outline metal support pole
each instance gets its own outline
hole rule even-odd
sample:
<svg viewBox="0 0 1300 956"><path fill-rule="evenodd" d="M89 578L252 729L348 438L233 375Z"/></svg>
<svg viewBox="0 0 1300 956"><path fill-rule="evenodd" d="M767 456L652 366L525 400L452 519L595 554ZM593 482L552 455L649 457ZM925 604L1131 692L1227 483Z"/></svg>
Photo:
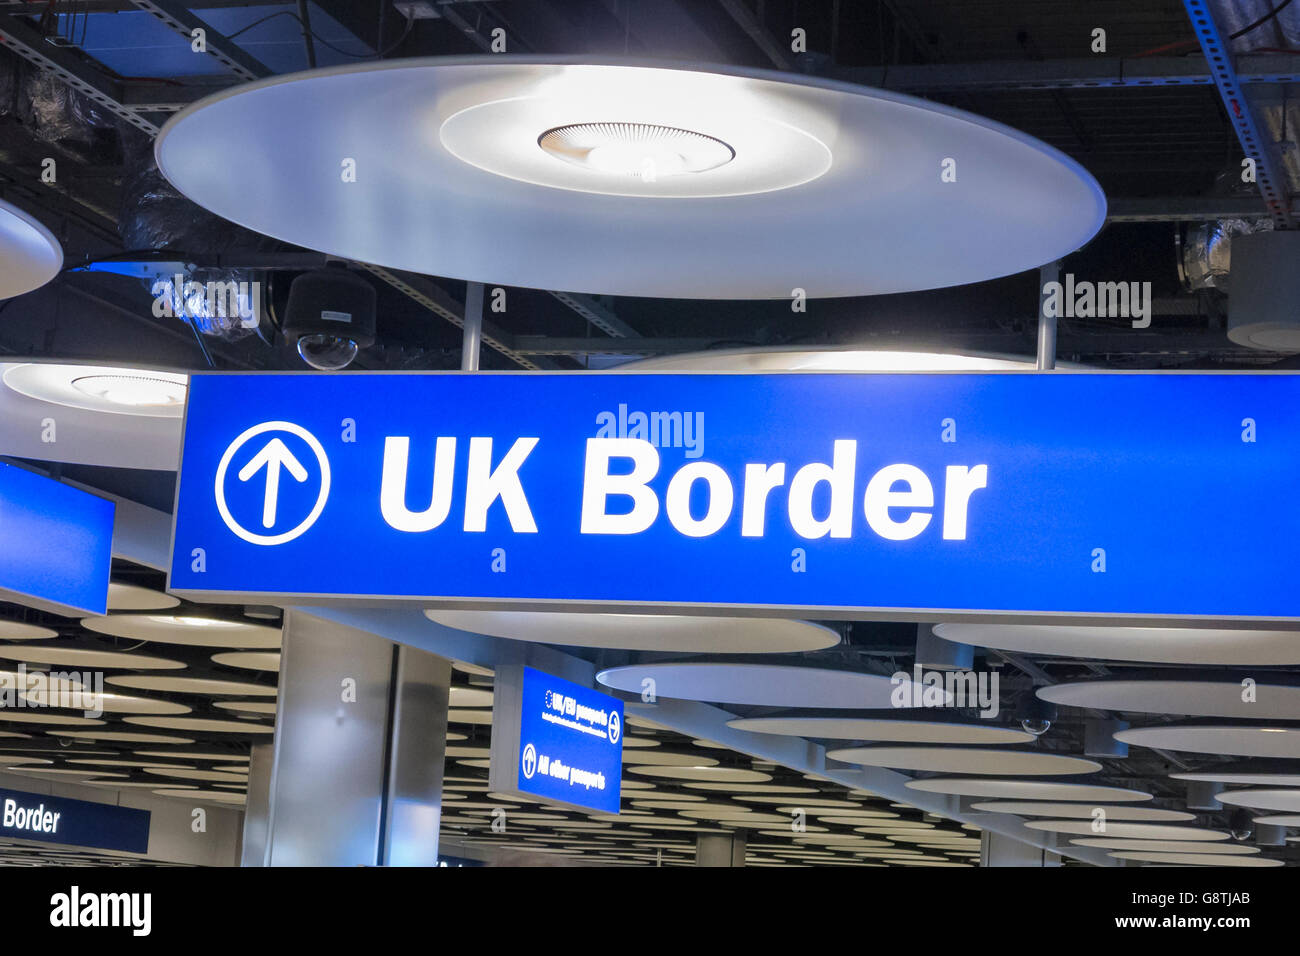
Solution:
<svg viewBox="0 0 1300 956"><path fill-rule="evenodd" d="M461 364L461 371L475 371L479 370L483 320L484 294L484 284L476 282L468 282L467 287L463 331L463 340Z"/></svg>
<svg viewBox="0 0 1300 956"><path fill-rule="evenodd" d="M1057 316L1048 316L1046 308L1047 296L1045 289L1049 283L1059 282L1061 262L1057 260L1040 267L1040 279L1037 342L1037 370L1051 370L1055 368L1056 358Z"/></svg>

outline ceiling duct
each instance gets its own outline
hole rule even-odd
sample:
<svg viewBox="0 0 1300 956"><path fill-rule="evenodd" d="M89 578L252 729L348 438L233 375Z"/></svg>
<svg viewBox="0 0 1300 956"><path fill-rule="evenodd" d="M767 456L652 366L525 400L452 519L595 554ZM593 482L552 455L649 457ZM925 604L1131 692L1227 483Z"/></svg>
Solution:
<svg viewBox="0 0 1300 956"><path fill-rule="evenodd" d="M1274 225L1271 219L1263 217L1249 220L1233 219L1190 224L1181 234L1179 268L1184 287L1189 291L1212 289L1225 293L1229 292L1232 242L1235 238L1263 231L1271 231Z"/></svg>

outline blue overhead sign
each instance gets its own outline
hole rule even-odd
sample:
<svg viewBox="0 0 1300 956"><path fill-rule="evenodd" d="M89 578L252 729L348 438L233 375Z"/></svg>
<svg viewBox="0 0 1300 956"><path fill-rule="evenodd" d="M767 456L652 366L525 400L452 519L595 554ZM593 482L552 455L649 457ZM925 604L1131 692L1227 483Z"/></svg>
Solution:
<svg viewBox="0 0 1300 956"><path fill-rule="evenodd" d="M16 601L60 614L105 614L111 565L111 548L114 519L114 503L13 465L0 463L0 600Z"/></svg>
<svg viewBox="0 0 1300 956"><path fill-rule="evenodd" d="M567 373L195 375L190 386L169 588L203 599L399 600L428 605L594 608L738 608L826 617L1027 614L1085 619L1300 619L1300 506L1300 376L1281 374L1054 373L849 374L669 374Z"/></svg>
<svg viewBox="0 0 1300 956"><path fill-rule="evenodd" d="M47 795L0 789L0 837L137 853L147 853L151 815L150 811Z"/></svg>
<svg viewBox="0 0 1300 956"><path fill-rule="evenodd" d="M494 689L494 718L489 785L494 793L518 794L613 814L619 813L622 761L623 704L616 698L531 668L517 666L498 669Z"/></svg>

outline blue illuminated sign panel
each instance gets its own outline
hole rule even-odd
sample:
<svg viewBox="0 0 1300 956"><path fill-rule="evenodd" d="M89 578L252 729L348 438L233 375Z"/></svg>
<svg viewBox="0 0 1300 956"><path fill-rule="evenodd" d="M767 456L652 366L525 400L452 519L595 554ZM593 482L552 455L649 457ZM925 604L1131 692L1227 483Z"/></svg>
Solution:
<svg viewBox="0 0 1300 956"><path fill-rule="evenodd" d="M149 811L54 796L0 789L0 837L137 853L147 853L151 815Z"/></svg>
<svg viewBox="0 0 1300 956"><path fill-rule="evenodd" d="M0 463L0 600L16 601L60 614L105 614L111 565L111 548L114 519L114 503L13 465Z"/></svg>
<svg viewBox="0 0 1300 956"><path fill-rule="evenodd" d="M1300 376L1284 374L1055 373L837 374L479 373L475 374L195 375L190 389L170 585L195 597L397 600L419 605L645 609L742 608L821 617L1056 616L1072 619L1300 619L1294 569L1300 565L1300 517L1294 480L1300 461Z"/></svg>
<svg viewBox="0 0 1300 956"><path fill-rule="evenodd" d="M494 693L494 727L489 784L493 792L520 794L608 813L619 813L622 760L623 704L616 698L525 666L497 669Z"/></svg>

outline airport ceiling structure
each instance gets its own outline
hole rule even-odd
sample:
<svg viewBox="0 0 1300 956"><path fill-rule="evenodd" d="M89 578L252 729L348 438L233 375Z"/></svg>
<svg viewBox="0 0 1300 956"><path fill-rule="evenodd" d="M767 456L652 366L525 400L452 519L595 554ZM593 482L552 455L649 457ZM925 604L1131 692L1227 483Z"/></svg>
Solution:
<svg viewBox="0 0 1300 956"><path fill-rule="evenodd" d="M328 259L222 220L177 193L154 165L153 140L170 117L208 94L303 69L426 56L493 56L494 30L512 54L652 58L779 70L904 92L998 121L1054 146L1093 175L1107 194L1107 222L1092 242L1062 258L1059 274L1150 285L1150 326L1135 328L1129 317L1063 317L1056 342L1059 361L1108 370L1295 370L1297 353L1245 346L1228 338L1232 236L1295 227L1300 211L1300 5L1286 0L860 0L540 0L276 3L271 0L0 0L0 198L45 225L64 247L64 269L42 289L0 302L0 363L56 359L188 370L307 370L278 328L292 280ZM18 773L59 773L81 782L141 786L231 805L242 803L249 743L270 737L274 715L277 614L172 603L156 571L119 564L120 602L104 621L79 621L0 604L0 664L40 667L98 660L124 693L155 702L106 714L102 725L0 719L0 749ZM456 671L443 806L444 837L630 864L689 863L697 830L733 826L748 829L751 864L968 864L979 848L969 828L654 726L633 725L626 755L625 822L516 806L508 833L494 832L486 776L491 674L469 666ZM1170 634L1165 656L1138 660L1097 634L1024 633L1011 638L954 631L1001 680L1004 724L1013 735L1023 721L1051 726L1019 751L1082 758L1098 720L1121 719L1134 737L1075 782L1149 793L1141 805L1197 827L1242 830L1237 808L1191 808L1185 775L1252 774L1240 783L1295 785L1288 762L1253 733L1295 734L1300 655L1283 647L1294 635L1264 632L1216 657L1189 635ZM791 301L596 296L564 289L504 288L505 309L484 319L483 369L594 369L679 353L772 346L963 351L1033 357L1041 275L1036 271L928 292ZM376 336L351 366L364 371L458 369L468 284L454 279L353 264L378 295ZM267 292L257 329L154 314L152 281L172 268L203 279L260 281ZM885 677L914 665L916 624L837 621L835 645L798 655L801 662ZM156 462L138 468L62 464L59 474L162 510L171 510L176 475ZM723 766L780 791L709 790L683 779L635 772L653 766ZM1253 723L1224 690L1250 677L1283 702ZM608 668L667 657L581 647L570 650ZM809 806L807 830L793 833L773 797ZM791 716L779 706L730 705L740 719ZM193 641L176 639L188 620L227 620L235 637L195 624ZM1294 864L1300 855L1289 842L1263 847L1259 857ZM30 862L37 850L0 846L0 863ZM242 154L217 139L210 148L236 171ZM838 748L850 745L809 725L808 737ZM1207 7L1219 28L1210 35L1194 24ZM817 222L789 224L793 247ZM1227 746L1196 729L1206 726L1236 739ZM792 51L792 31L804 31L806 47ZM637 765L638 753L673 755ZM944 776L921 766L918 781Z"/></svg>

